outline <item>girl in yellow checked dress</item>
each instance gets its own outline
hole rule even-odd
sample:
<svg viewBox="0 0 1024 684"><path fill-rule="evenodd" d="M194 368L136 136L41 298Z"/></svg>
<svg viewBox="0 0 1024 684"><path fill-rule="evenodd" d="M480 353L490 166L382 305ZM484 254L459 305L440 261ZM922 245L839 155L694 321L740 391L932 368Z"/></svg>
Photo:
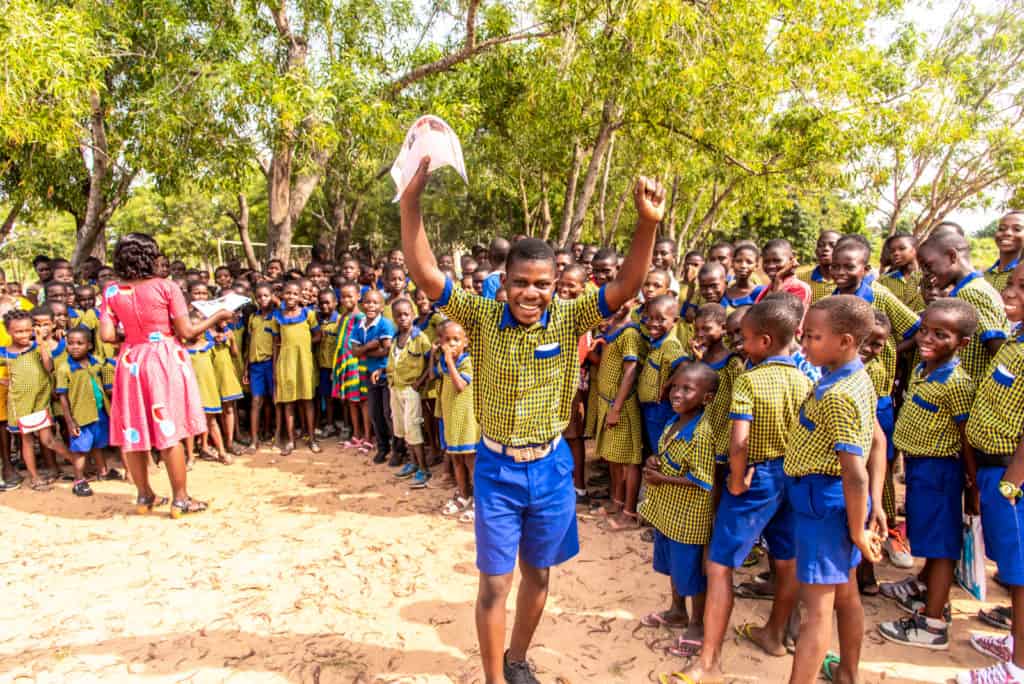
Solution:
<svg viewBox="0 0 1024 684"><path fill-rule="evenodd" d="M234 359L238 348L232 324L226 322L217 326L213 334L214 346L211 351L213 368L222 410L220 417L221 428L224 440L224 449L230 462L231 456L239 456L243 451L235 442L237 423L236 402L244 397Z"/></svg>
<svg viewBox="0 0 1024 684"><path fill-rule="evenodd" d="M321 449L315 437L313 398L315 394L315 380L318 376L316 361L313 354L313 344L320 342L321 334L315 311L300 304L302 292L298 282L288 282L282 290L282 306L274 312L269 326L274 337L275 401L283 408L287 442L282 448L282 455L288 456L294 450L295 436L295 403L300 404L304 426L309 437L309 448L314 453L320 453Z"/></svg>
<svg viewBox="0 0 1024 684"><path fill-rule="evenodd" d="M461 512L460 522L472 522L475 516L472 506L472 481L475 458L475 449L480 437L480 430L474 414L472 379L473 375L472 362L467 351L468 338L462 326L455 321L445 321L437 327L440 356L437 368L441 381L439 401L442 415L443 447L450 458L454 468L457 490L456 496L446 504L442 511L446 516Z"/></svg>
<svg viewBox="0 0 1024 684"><path fill-rule="evenodd" d="M628 306L623 306L608 320L603 336L604 346L596 380L590 390L598 392L597 455L610 463L611 483L611 507L608 512L618 514L609 521L609 527L614 531L637 527L636 507L640 484L642 449L642 420L635 388L640 365L645 362L647 346L637 325L629 322L630 310Z"/></svg>
<svg viewBox="0 0 1024 684"><path fill-rule="evenodd" d="M231 464L232 457L224 451L224 445L217 417L223 412L213 359L213 350L216 344L213 333L206 331L202 336L185 341L184 345L188 353L197 381L201 401L207 421L207 432L200 436L199 455L205 460L218 461L225 464ZM189 468L195 461L192 439L185 439L186 452L186 463ZM197 312L193 311L189 317L196 323L204 318ZM209 444L211 440L216 451L211 451Z"/></svg>

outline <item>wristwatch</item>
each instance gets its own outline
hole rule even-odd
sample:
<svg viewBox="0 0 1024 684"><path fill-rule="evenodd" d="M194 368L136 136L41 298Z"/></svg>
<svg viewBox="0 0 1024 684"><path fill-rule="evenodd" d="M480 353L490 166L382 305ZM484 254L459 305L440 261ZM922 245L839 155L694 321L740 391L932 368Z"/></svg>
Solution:
<svg viewBox="0 0 1024 684"><path fill-rule="evenodd" d="M1014 501L1024 495L1024 491L1022 491L1020 487L1013 483L1005 480L1001 480L998 486L1000 494L1005 498L1009 500Z"/></svg>

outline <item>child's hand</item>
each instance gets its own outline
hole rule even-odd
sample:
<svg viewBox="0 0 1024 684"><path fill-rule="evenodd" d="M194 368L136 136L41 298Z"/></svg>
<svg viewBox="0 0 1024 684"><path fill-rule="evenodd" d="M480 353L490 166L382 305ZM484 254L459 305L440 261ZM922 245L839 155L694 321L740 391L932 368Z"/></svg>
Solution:
<svg viewBox="0 0 1024 684"><path fill-rule="evenodd" d="M379 381L382 373L381 370L376 370L371 373L371 382L376 385Z"/></svg>
<svg viewBox="0 0 1024 684"><path fill-rule="evenodd" d="M1019 487L1024 483L1024 463L1021 463L1020 459L1013 459L1002 475L1001 480L1010 482Z"/></svg>
<svg viewBox="0 0 1024 684"><path fill-rule="evenodd" d="M864 529L858 529L851 532L851 538L854 543L861 551L865 560L874 563L880 562L882 558L882 541L874 532Z"/></svg>
<svg viewBox="0 0 1024 684"><path fill-rule="evenodd" d="M606 426L610 428L615 426L619 423L620 417L620 410L613 405L608 411L605 422Z"/></svg>
<svg viewBox="0 0 1024 684"><path fill-rule="evenodd" d="M647 469L660 470L660 462L658 456L649 456L645 462L645 468Z"/></svg>
<svg viewBox="0 0 1024 684"><path fill-rule="evenodd" d="M69 433L71 437L76 437L80 436L81 432L79 425L72 419L70 417L67 421L67 428Z"/></svg>
<svg viewBox="0 0 1024 684"><path fill-rule="evenodd" d="M248 372L243 373L242 384L244 385L250 385L250 377Z"/></svg>
<svg viewBox="0 0 1024 684"><path fill-rule="evenodd" d="M400 201L404 203L407 198L411 201L418 201L424 190L429 178L429 173L430 157L426 156L421 159L416 172L410 180L403 193Z"/></svg>
<svg viewBox="0 0 1024 684"><path fill-rule="evenodd" d="M646 484L651 485L656 485L663 484L666 480L659 470L653 470L649 468L645 468L643 472Z"/></svg>
<svg viewBox="0 0 1024 684"><path fill-rule="evenodd" d="M965 486L964 493L964 513L968 515L976 516L980 515L980 493L976 485L972 482L968 482Z"/></svg>
<svg viewBox="0 0 1024 684"><path fill-rule="evenodd" d="M735 496L740 496L749 490L752 483L753 474L755 470L754 466L748 466L744 474L741 477L732 471L730 471L727 484L729 492Z"/></svg>
<svg viewBox="0 0 1024 684"><path fill-rule="evenodd" d="M653 179L642 176L637 179L634 190L634 201L638 215L638 220L647 223L657 223L661 221L664 215L665 190L662 184Z"/></svg>
<svg viewBox="0 0 1024 684"><path fill-rule="evenodd" d="M696 338L690 338L689 345L690 351L693 358L698 361L702 360L707 348Z"/></svg>
<svg viewBox="0 0 1024 684"><path fill-rule="evenodd" d="M881 540L885 540L888 536L888 523L886 514L881 506L873 506L868 518L867 528Z"/></svg>

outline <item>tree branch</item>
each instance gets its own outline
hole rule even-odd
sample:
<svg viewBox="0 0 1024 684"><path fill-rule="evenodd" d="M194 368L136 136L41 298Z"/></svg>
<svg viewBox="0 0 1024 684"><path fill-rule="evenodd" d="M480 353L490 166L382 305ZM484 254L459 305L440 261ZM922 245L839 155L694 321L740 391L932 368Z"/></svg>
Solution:
<svg viewBox="0 0 1024 684"><path fill-rule="evenodd" d="M11 231L18 216L24 207L24 201L19 197L13 204L0 228L0 245L3 245Z"/></svg>
<svg viewBox="0 0 1024 684"><path fill-rule="evenodd" d="M470 49L474 48L476 44L476 39L475 20L480 0L471 0L467 9L466 24L466 29L465 48Z"/></svg>

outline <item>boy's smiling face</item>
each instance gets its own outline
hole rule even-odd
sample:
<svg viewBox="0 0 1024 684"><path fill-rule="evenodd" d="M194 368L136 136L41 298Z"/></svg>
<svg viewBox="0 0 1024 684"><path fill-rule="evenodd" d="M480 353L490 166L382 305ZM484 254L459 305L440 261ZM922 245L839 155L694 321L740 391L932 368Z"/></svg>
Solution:
<svg viewBox="0 0 1024 684"><path fill-rule="evenodd" d="M523 326L529 326L539 322L544 312L550 304L555 288L555 267L553 261L542 259L518 259L509 264L504 286L508 297L507 305L513 318Z"/></svg>
<svg viewBox="0 0 1024 684"><path fill-rule="evenodd" d="M646 324L650 334L653 339L659 339L672 329L676 323L678 315L677 301L673 298L668 300L663 300L649 304L646 313Z"/></svg>
<svg viewBox="0 0 1024 684"><path fill-rule="evenodd" d="M877 357L882 351L889 336L889 329L876 323L867 338L861 346L860 351L860 355L863 362L866 363Z"/></svg>
<svg viewBox="0 0 1024 684"><path fill-rule="evenodd" d="M931 308L925 311L921 318L921 323L915 339L922 359L928 363L942 363L949 359L970 342L970 337L961 337L958 331L958 322L955 312L947 310Z"/></svg>
<svg viewBox="0 0 1024 684"><path fill-rule="evenodd" d="M894 268L902 268L915 262L917 258L916 249L913 243L909 238L902 237L891 240L888 245L890 262Z"/></svg>
<svg viewBox="0 0 1024 684"><path fill-rule="evenodd" d="M1018 213L1012 213L1004 216L1000 219L994 237L997 247L1001 253L1019 253L1024 247L1024 214Z"/></svg>
<svg viewBox="0 0 1024 684"><path fill-rule="evenodd" d="M831 267L831 276L838 289L845 292L851 292L857 289L867 273L867 265L862 251L855 249L844 249L833 255Z"/></svg>
<svg viewBox="0 0 1024 684"><path fill-rule="evenodd" d="M1016 267L1012 273L1002 293L1004 305L1004 309L1009 320L1015 323L1024 320L1024 263Z"/></svg>
<svg viewBox="0 0 1024 684"><path fill-rule="evenodd" d="M698 281L699 290L702 298L705 302L716 303L720 301L725 294L727 286L725 272L717 268L713 271L699 276Z"/></svg>

